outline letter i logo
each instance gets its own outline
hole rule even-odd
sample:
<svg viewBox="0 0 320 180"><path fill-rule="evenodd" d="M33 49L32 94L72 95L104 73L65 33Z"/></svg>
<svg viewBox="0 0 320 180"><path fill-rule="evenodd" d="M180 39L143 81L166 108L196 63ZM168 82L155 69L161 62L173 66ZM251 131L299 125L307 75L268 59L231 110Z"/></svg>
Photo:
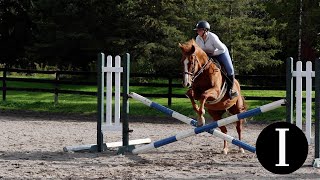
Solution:
<svg viewBox="0 0 320 180"><path fill-rule="evenodd" d="M256 145L256 153L259 161L264 168L273 173L278 174L288 174L293 172L300 168L306 160L308 153L308 143L304 133L296 126L293 124L285 122L278 122L270 125L265 128L260 134L257 140Z"/></svg>
<svg viewBox="0 0 320 180"><path fill-rule="evenodd" d="M286 128L287 129L282 128L278 128L275 130L279 132L279 163L275 165L278 166L289 166L289 164L286 164L286 136L285 132L290 130Z"/></svg>

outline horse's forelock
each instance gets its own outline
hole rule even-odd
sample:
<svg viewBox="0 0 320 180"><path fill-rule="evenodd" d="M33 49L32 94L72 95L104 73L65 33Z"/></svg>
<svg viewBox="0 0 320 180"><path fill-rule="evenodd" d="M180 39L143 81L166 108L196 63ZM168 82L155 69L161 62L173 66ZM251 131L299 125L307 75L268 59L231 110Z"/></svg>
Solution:
<svg viewBox="0 0 320 180"><path fill-rule="evenodd" d="M198 47L198 46L192 38L191 40L190 40L187 42L181 45L180 43L180 48L181 48L184 54L189 55L193 54L196 48ZM195 49L193 49L194 47Z"/></svg>

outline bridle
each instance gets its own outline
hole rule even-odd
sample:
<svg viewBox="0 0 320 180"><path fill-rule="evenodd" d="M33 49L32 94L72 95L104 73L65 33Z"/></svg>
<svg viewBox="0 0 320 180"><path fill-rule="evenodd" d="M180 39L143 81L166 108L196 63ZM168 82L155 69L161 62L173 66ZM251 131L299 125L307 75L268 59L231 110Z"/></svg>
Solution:
<svg viewBox="0 0 320 180"><path fill-rule="evenodd" d="M213 59L209 58L205 64L196 72L195 73L196 62L200 63L199 62L196 55L194 53L190 56L194 56L194 58L192 64L193 65L192 70L191 72L184 72L184 74L187 74L191 76L192 77L190 86L189 87L189 88L193 88L193 83L198 76L201 75L206 68L210 63L212 63L216 65L215 69L214 67L215 72L219 70L220 70L220 72L224 72L222 71L221 71L221 67L219 63L215 62ZM225 95L227 91L227 86L226 79L221 86L220 92L218 95L217 99L210 101L206 101L207 104L215 104L221 101L221 100ZM227 77L226 74L225 76Z"/></svg>
<svg viewBox="0 0 320 180"><path fill-rule="evenodd" d="M195 53L194 53L190 56L194 56L194 59L192 65L193 65L192 70L191 72L184 72L184 74L188 74L188 75L192 76L191 82L195 82L194 81L201 73L203 73L203 72L206 67L211 61L209 58L208 61L203 65L199 71L195 72L196 63L194 62L198 62L199 64L199 62Z"/></svg>

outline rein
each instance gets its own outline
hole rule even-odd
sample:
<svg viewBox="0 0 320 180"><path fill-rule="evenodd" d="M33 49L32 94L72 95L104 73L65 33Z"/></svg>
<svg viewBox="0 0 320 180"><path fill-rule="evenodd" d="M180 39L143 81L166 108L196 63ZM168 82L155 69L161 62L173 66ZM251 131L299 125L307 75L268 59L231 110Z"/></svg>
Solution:
<svg viewBox="0 0 320 180"><path fill-rule="evenodd" d="M221 65L213 60L214 59L209 58L207 62L202 66L200 70L195 73L195 69L196 65L195 62L193 64L192 71L190 72L184 72L184 74L187 74L192 76L192 77L191 81L194 82L197 77L201 74L202 74L206 67L211 63L215 64L216 66L222 73L226 78L226 79L223 84L221 88L221 91L217 99L213 101L208 101L205 103L210 104L215 104L219 102L225 95L227 91L227 84L226 82L228 79L226 75L221 69ZM199 63L199 62L196 55L194 54L191 55L196 57L194 61L195 61Z"/></svg>
<svg viewBox="0 0 320 180"><path fill-rule="evenodd" d="M208 60L195 75L195 71L194 73L195 69L195 63L193 66L192 73L190 72L184 72L184 74L192 75L193 77L191 80L193 83L195 79L202 73L203 73L203 72L206 67L211 61L209 58ZM195 60L198 62L199 62L196 55L194 54L191 55L194 56L195 56Z"/></svg>
<svg viewBox="0 0 320 180"><path fill-rule="evenodd" d="M191 81L194 82L195 79L202 73L203 73L204 70L209 63L210 62L212 61L208 60L205 64L206 65L203 65L199 71L195 74Z"/></svg>

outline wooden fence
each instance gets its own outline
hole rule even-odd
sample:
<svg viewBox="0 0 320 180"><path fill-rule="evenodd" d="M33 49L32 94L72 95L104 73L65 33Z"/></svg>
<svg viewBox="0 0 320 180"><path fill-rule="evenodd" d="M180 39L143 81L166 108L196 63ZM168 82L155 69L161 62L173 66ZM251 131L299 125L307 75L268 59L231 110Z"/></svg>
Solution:
<svg viewBox="0 0 320 180"><path fill-rule="evenodd" d="M96 92L81 91L73 90L65 90L61 88L61 85L90 85L95 86L97 85L96 78L96 72L67 71L39 71L35 70L13 69L8 69L0 68L0 74L2 71L2 76L0 79L2 82L2 101L6 100L8 91L17 91L40 92L47 92L54 93L54 102L58 103L59 94L75 94L96 96ZM140 86L154 88L167 88L167 93L152 94L140 93L142 95L146 97L158 97L167 98L169 107L172 103L172 98L186 98L184 94L173 94L173 88L183 88L181 83L176 83L182 80L182 76L178 75L148 74L130 73L130 86ZM236 75L236 77L241 83L241 88L244 90L285 90L285 76L267 75ZM42 83L51 84L53 88L48 88L30 87L26 88L18 87L11 87L6 85L8 81ZM9 77L9 74L14 73L35 74L50 74L54 77L52 79L26 78ZM269 100L274 101L284 97L268 97L246 96L246 100ZM162 83L154 82L144 79L161 79ZM82 81L78 76L84 77L86 81ZM69 78L60 78L65 76ZM87 81L88 79L92 80Z"/></svg>

